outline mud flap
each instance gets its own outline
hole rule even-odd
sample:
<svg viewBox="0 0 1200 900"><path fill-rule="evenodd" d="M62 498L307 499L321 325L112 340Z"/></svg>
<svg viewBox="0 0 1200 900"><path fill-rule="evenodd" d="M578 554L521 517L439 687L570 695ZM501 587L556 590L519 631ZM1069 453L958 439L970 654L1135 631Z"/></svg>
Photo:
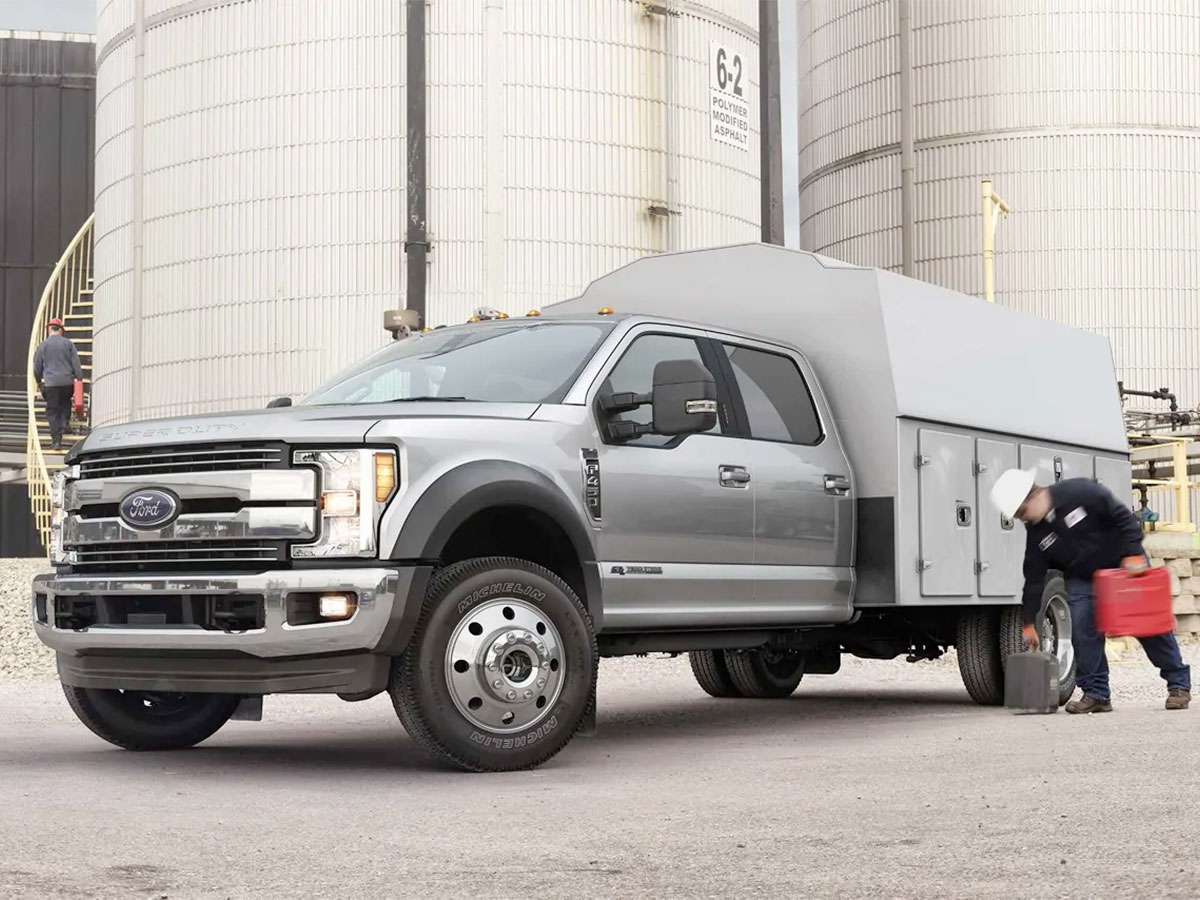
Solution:
<svg viewBox="0 0 1200 900"><path fill-rule="evenodd" d="M263 695L243 697L231 717L231 721L262 721L263 715Z"/></svg>

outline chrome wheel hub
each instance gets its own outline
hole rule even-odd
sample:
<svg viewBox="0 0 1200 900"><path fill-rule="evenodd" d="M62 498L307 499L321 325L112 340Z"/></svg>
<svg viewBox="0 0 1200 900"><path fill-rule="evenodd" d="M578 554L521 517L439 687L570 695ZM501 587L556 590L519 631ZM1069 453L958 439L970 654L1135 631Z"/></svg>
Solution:
<svg viewBox="0 0 1200 900"><path fill-rule="evenodd" d="M1041 629L1041 649L1054 654L1057 657L1060 683L1068 678L1074 663L1074 652L1072 642L1071 619L1069 607L1064 597L1055 595L1048 603Z"/></svg>
<svg viewBox="0 0 1200 900"><path fill-rule="evenodd" d="M476 727L502 733L521 731L536 725L552 708L562 689L565 663L561 639L552 622L541 610L521 600L510 598L490 601L479 606L458 624L447 646L445 672L451 698L459 712Z"/></svg>

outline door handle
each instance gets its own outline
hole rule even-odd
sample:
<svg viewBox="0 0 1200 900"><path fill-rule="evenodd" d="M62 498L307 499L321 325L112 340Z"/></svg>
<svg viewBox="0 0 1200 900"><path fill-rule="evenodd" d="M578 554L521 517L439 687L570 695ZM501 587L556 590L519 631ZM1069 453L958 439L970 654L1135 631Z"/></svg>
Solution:
<svg viewBox="0 0 1200 900"><path fill-rule="evenodd" d="M751 479L750 473L744 467L727 465L723 465L719 467L719 480L721 485L725 487L743 487L749 483Z"/></svg>
<svg viewBox="0 0 1200 900"><path fill-rule="evenodd" d="M826 475L824 479L824 488L826 493L837 495L843 495L848 494L851 486L849 479L843 476L831 475Z"/></svg>

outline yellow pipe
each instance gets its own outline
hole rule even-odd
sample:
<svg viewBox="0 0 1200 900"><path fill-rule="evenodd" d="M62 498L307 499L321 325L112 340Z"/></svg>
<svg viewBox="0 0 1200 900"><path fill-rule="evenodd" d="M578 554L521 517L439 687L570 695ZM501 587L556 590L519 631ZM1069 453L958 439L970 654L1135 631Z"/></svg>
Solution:
<svg viewBox="0 0 1200 900"><path fill-rule="evenodd" d="M1008 215L1010 207L995 193L992 180L988 179L982 182L983 242L983 261L984 299L990 303L994 303L994 242L996 222L1000 214Z"/></svg>

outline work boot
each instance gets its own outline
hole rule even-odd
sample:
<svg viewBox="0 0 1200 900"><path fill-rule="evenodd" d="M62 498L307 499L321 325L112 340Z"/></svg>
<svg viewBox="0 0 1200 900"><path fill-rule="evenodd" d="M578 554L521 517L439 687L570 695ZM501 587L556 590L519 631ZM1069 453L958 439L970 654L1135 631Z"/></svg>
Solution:
<svg viewBox="0 0 1200 900"><path fill-rule="evenodd" d="M1190 691L1182 689L1171 689L1165 704L1165 710L1183 710L1189 707L1191 698Z"/></svg>
<svg viewBox="0 0 1200 900"><path fill-rule="evenodd" d="M1081 698L1069 702L1065 708L1067 713L1072 714L1086 714L1111 712L1113 709L1111 702L1097 699L1084 694Z"/></svg>

